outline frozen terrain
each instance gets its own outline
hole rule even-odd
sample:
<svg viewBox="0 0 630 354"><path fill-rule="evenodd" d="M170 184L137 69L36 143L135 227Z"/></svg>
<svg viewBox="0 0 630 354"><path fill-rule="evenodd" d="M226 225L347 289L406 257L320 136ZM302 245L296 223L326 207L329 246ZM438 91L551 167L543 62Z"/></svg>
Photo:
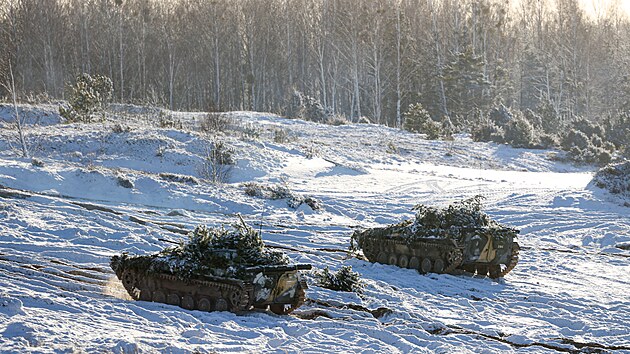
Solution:
<svg viewBox="0 0 630 354"><path fill-rule="evenodd" d="M198 131L200 113L172 113L183 129L160 128L154 112L121 106L101 124L62 124L53 106L24 107L29 119L28 138L35 161L18 157L9 108L0 108L0 342L1 353L300 352L469 352L630 352L630 209L610 194L591 186L592 170L553 162L549 151L516 149L495 144L475 143L463 135L450 142L427 141L414 134L375 125L327 126L260 113L232 112L233 125L216 139ZM307 303L288 317L260 311L239 315L223 312L203 313L163 304L129 300L108 265L110 256L124 251L141 254L154 252L166 246L160 239L178 240L197 224L217 225L233 222L236 212L260 228L268 246L284 247L293 261L309 263L318 268L351 265L367 283L364 294L339 293L310 285ZM391 223L410 217L413 204L442 205L479 194L485 196L486 211L499 221L520 229L521 261L511 273L499 281L466 275L419 275L416 271L368 262L349 257L347 250L352 229ZM282 183L296 193L321 200L324 210L314 211L304 204L293 210L285 201L248 197L243 191L242 182ZM211 141L218 139L234 149L235 164L228 183L216 186L203 179L204 160ZM171 174L195 177L179 182Z"/></svg>

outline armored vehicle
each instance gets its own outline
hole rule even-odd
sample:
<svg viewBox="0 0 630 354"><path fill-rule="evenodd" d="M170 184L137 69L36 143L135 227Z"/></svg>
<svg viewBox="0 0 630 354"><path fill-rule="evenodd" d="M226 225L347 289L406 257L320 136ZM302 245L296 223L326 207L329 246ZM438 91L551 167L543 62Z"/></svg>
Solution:
<svg viewBox="0 0 630 354"><path fill-rule="evenodd" d="M283 253L265 250L260 234L244 223L233 225L233 230L219 229L211 229L201 226L191 233L189 242L166 249L156 254L143 256L123 254L111 257L110 265L131 297L135 300L151 301L176 305L186 309L206 311L229 311L237 313L254 309L268 309L277 314L288 314L303 304L307 285L299 271L311 269L311 264L289 264L288 259Z"/></svg>
<svg viewBox="0 0 630 354"><path fill-rule="evenodd" d="M477 196L451 205L446 208L436 208L419 205L414 208L417 212L415 219L403 221L393 225L356 231L352 236L352 243L355 248L360 249L369 261L415 269L423 273L431 272L440 273L457 273L463 271L497 278L502 277L511 271L518 262L519 246L516 240L517 230L500 224L481 211L481 197Z"/></svg>

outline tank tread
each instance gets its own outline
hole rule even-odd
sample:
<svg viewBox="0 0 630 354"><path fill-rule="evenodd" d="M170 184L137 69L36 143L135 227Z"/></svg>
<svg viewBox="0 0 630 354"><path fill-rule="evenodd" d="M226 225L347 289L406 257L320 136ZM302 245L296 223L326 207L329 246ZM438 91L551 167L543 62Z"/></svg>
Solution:
<svg viewBox="0 0 630 354"><path fill-rule="evenodd" d="M236 313L247 310L252 306L250 294L254 291L251 284L246 284L242 281L229 279L224 282L210 281L206 280L192 279L187 283L190 285L203 286L209 288L213 288L224 294L228 294L228 299L221 298L213 298L209 299L209 296L203 296L196 299L191 295L178 292L173 292L167 296L161 289L154 291L140 286L140 274L135 269L128 269L122 272L121 279L123 285L133 300L140 300L174 304L187 309L192 310L211 311L210 300L216 301L215 310L225 310ZM160 273L152 276L162 280L178 282L182 280L173 275ZM173 298L168 298L174 294L177 299Z"/></svg>
<svg viewBox="0 0 630 354"><path fill-rule="evenodd" d="M436 273L453 273L463 261L463 250L450 241L442 242L421 241L417 240L410 244L405 240L401 239L368 239L362 243L367 246L364 253L370 262L376 262L397 265L404 268L414 268L424 272L432 271ZM437 251L442 257L425 256L421 258L429 260L428 266L413 263L416 261L420 262L420 260L411 261L410 258L418 258L409 254L392 253L391 250L396 249L397 246L413 249L428 249L432 251ZM387 259L382 259L382 254L386 255ZM380 243L380 247L373 246Z"/></svg>

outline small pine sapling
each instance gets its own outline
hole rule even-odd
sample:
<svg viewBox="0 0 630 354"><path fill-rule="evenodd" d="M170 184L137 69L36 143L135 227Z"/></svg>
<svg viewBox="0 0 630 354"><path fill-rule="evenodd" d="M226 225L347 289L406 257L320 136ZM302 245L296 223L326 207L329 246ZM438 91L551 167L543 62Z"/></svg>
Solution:
<svg viewBox="0 0 630 354"><path fill-rule="evenodd" d="M361 281L359 273L353 271L351 266L343 266L336 272L331 272L328 266L321 270L315 272L316 281L318 286L328 289L336 291L362 293L365 284Z"/></svg>

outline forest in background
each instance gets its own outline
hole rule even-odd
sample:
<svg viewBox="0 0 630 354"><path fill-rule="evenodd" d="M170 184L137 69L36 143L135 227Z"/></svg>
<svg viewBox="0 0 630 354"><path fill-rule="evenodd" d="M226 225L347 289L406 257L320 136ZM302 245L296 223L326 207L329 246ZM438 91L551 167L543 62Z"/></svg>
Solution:
<svg viewBox="0 0 630 354"><path fill-rule="evenodd" d="M252 110L285 113L295 90L317 100L331 112L355 121L364 116L375 123L401 127L409 104L420 103L434 119L448 116L454 123L469 121L501 104L518 111L549 112L568 121L579 116L594 120L630 107L630 23L621 11L609 11L591 18L581 8L577 0L521 0L516 6L505 0L263 0L170 0L7 0L0 8L0 79L7 83L11 67L19 96L23 99L44 95L54 99L66 99L68 85L81 73L105 75L113 80L113 101L142 104L154 104L176 110L222 111L229 110ZM5 89L0 96L9 96Z"/></svg>

